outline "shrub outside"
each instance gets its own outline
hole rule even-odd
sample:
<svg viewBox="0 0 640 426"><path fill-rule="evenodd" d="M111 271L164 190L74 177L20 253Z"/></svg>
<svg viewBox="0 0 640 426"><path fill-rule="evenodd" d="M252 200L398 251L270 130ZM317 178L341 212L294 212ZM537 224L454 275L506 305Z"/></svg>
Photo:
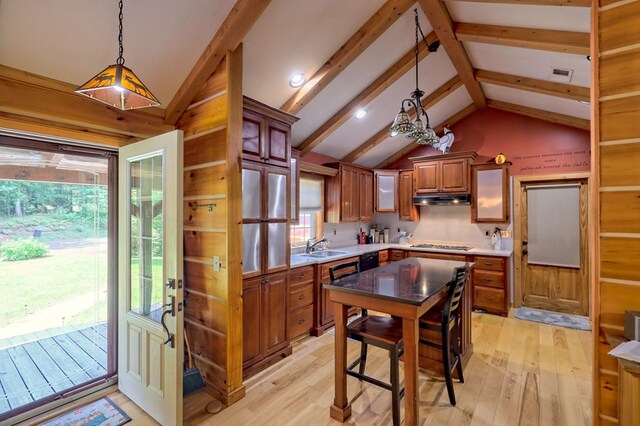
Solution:
<svg viewBox="0 0 640 426"><path fill-rule="evenodd" d="M32 237L24 239L19 239L7 241L0 246L0 255L3 256L5 261L12 261L25 260L43 257L47 252L47 246L41 242Z"/></svg>

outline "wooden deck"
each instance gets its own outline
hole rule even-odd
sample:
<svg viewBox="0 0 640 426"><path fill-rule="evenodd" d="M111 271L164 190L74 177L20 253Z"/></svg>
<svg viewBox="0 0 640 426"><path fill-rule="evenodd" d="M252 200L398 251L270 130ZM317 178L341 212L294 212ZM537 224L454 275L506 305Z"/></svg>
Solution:
<svg viewBox="0 0 640 426"><path fill-rule="evenodd" d="M0 341L0 415L8 411L84 383L92 379L105 375L107 371L107 331L106 322L92 327L68 327L35 333L28 335Z"/></svg>

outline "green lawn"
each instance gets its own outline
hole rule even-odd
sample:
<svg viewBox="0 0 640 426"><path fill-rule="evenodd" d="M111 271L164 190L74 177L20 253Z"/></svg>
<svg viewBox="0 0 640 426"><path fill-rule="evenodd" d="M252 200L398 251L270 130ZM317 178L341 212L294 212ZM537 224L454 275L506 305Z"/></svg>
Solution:
<svg viewBox="0 0 640 426"><path fill-rule="evenodd" d="M3 302L0 308L0 321L5 326L10 323L25 316L25 304L28 312L32 313L60 302L70 297L81 295L94 291L100 292L106 290L106 257L90 254L68 253L60 253L52 250L46 257L35 259L14 262L0 261L0 276L3 295Z"/></svg>
<svg viewBox="0 0 640 426"><path fill-rule="evenodd" d="M25 317L25 304L29 313L34 313L72 297L96 291L100 299L97 306L88 306L82 311L68 318L67 323L80 324L93 322L96 317L96 307L98 311L98 320L106 320L106 312L105 292L107 287L106 272L106 255L71 253L53 250L48 256L41 258L14 262L0 261L0 286L3 291L3 302L0 308L0 323L4 327L15 321ZM162 260L154 257L153 266L154 286L152 294L152 301L159 304L162 300ZM132 291L132 300L138 300L139 287L134 285ZM137 275L137 261L132 266L132 277Z"/></svg>

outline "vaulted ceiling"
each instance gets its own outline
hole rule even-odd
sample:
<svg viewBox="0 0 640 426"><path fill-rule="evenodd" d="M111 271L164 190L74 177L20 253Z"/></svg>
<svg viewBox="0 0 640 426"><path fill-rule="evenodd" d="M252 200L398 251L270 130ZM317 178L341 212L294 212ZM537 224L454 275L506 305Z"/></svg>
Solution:
<svg viewBox="0 0 640 426"><path fill-rule="evenodd" d="M389 127L402 101L414 88L414 11L417 7L422 28L429 41L439 39L442 47L435 53L420 51L420 88L426 92L425 102L432 127L441 131L443 125L455 123L480 108L498 108L588 130L590 73L589 52L590 4L588 0L493 0L450 1L428 0L318 0L301 2L297 0L188 0L124 0L124 56L127 63L167 108L167 122L175 116L185 86L212 47L244 42L243 94L301 117L292 130L293 145L305 152L316 152L370 167L383 166L409 152L416 144L401 136L389 137ZM117 0L0 0L0 64L76 85L81 84L117 58ZM289 86L288 79L293 72L303 72L308 80L299 90ZM357 109L366 109L367 115L360 120L353 117ZM554 75L554 69L566 70L570 76Z"/></svg>

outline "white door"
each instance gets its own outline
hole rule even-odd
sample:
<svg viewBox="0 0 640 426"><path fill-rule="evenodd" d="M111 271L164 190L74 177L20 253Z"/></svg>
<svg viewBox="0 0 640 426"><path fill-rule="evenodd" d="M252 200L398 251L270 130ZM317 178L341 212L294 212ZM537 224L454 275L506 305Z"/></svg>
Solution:
<svg viewBox="0 0 640 426"><path fill-rule="evenodd" d="M119 270L118 381L120 390L163 426L182 425L183 310L182 168L183 160L182 131L174 131L121 148L119 156Z"/></svg>

